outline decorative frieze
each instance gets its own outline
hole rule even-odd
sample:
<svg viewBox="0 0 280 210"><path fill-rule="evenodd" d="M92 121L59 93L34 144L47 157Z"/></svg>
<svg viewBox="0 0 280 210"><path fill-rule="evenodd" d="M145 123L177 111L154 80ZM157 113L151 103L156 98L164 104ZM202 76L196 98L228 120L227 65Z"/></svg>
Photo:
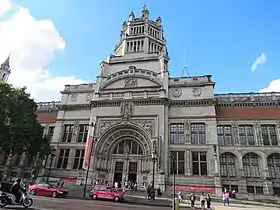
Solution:
<svg viewBox="0 0 280 210"><path fill-rule="evenodd" d="M145 130L151 135L152 135L153 127L154 127L153 124L154 124L153 120L133 120L132 122L136 124Z"/></svg>
<svg viewBox="0 0 280 210"><path fill-rule="evenodd" d="M99 123L99 135L101 134L112 126L118 123L120 121L114 120L101 120Z"/></svg>

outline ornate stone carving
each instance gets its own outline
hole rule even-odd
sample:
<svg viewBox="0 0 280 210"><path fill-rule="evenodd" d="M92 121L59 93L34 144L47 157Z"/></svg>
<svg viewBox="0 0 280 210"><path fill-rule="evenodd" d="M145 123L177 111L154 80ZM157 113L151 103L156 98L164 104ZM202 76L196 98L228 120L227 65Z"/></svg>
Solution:
<svg viewBox="0 0 280 210"><path fill-rule="evenodd" d="M77 100L78 98L78 94L74 93L76 94L71 94L70 98L72 102L78 101Z"/></svg>
<svg viewBox="0 0 280 210"><path fill-rule="evenodd" d="M133 114L133 103L125 102L121 103L121 105L120 114L122 115L122 119L128 121Z"/></svg>
<svg viewBox="0 0 280 210"><path fill-rule="evenodd" d="M256 142L257 140L256 144L258 145L262 145L263 141L262 137L261 128L260 121L258 120L254 120L254 126L256 133Z"/></svg>
<svg viewBox="0 0 280 210"><path fill-rule="evenodd" d="M172 90L172 95L175 97L180 97L182 94L182 90L178 88Z"/></svg>
<svg viewBox="0 0 280 210"><path fill-rule="evenodd" d="M193 96L198 97L199 95L200 97L202 93L202 89L200 88L193 88Z"/></svg>
<svg viewBox="0 0 280 210"><path fill-rule="evenodd" d="M186 143L190 143L191 141L191 126L190 121L188 118L185 122L185 129L186 127L185 134L186 136L185 141Z"/></svg>
<svg viewBox="0 0 280 210"><path fill-rule="evenodd" d="M138 86L137 79L135 78L128 78L125 82L125 87L137 87Z"/></svg>
<svg viewBox="0 0 280 210"><path fill-rule="evenodd" d="M105 121L100 121L99 126L99 134L101 134L109 128L119 122L117 121L105 120L107 121L103 120Z"/></svg>
<svg viewBox="0 0 280 210"><path fill-rule="evenodd" d="M152 135L153 123L153 121L151 120L136 120L132 122L138 125L147 131L148 133Z"/></svg>
<svg viewBox="0 0 280 210"><path fill-rule="evenodd" d="M72 140L73 142L77 141L78 133L79 125L79 121L75 121L74 124L73 133L71 142Z"/></svg>
<svg viewBox="0 0 280 210"><path fill-rule="evenodd" d="M86 95L86 101L91 101L93 96L93 94L89 93Z"/></svg>
<svg viewBox="0 0 280 210"><path fill-rule="evenodd" d="M238 125L238 121L233 120L231 123L232 127L233 144L235 145L239 145L240 143L239 138Z"/></svg>

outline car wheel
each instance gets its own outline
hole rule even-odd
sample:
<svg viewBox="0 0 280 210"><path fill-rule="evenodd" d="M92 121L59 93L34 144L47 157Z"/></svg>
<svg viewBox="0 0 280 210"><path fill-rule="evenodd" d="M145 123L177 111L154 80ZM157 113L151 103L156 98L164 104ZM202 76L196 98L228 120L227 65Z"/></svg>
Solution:
<svg viewBox="0 0 280 210"><path fill-rule="evenodd" d="M36 191L35 190L31 190L30 193L30 195L36 195Z"/></svg>
<svg viewBox="0 0 280 210"><path fill-rule="evenodd" d="M92 197L93 200L97 200L97 195L95 194L93 194Z"/></svg>
<svg viewBox="0 0 280 210"><path fill-rule="evenodd" d="M119 202L120 200L120 199L117 195L114 199L115 202Z"/></svg>
<svg viewBox="0 0 280 210"><path fill-rule="evenodd" d="M52 192L51 197L56 198L57 196L57 192Z"/></svg>

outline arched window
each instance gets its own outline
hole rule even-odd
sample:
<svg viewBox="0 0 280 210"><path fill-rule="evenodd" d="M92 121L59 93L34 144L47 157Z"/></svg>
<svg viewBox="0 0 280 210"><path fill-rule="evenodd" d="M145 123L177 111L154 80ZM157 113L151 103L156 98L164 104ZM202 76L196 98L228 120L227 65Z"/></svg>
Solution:
<svg viewBox="0 0 280 210"><path fill-rule="evenodd" d="M114 148L113 154L125 154L142 155L143 153L141 146L136 142L137 141L132 140L124 140L122 141L116 145L115 150Z"/></svg>
<svg viewBox="0 0 280 210"><path fill-rule="evenodd" d="M268 156L267 160L268 168L270 175L271 178L280 178L280 154L270 154L272 155Z"/></svg>
<svg viewBox="0 0 280 210"><path fill-rule="evenodd" d="M235 155L231 153L225 153L220 156L220 172L222 177L235 177L236 175L235 159Z"/></svg>
<svg viewBox="0 0 280 210"><path fill-rule="evenodd" d="M242 160L243 164L244 173L245 177L255 178L259 178L260 177L259 164L259 156L257 154L253 153L249 153L245 155Z"/></svg>

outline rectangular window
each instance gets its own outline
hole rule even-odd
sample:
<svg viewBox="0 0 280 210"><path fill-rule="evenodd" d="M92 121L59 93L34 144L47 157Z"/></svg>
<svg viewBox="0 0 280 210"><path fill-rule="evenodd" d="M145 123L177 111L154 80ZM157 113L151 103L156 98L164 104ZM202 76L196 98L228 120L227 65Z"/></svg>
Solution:
<svg viewBox="0 0 280 210"><path fill-rule="evenodd" d="M238 125L238 130L239 134L240 144L245 146L250 145L255 145L254 134L254 130L252 125L240 125L239 127Z"/></svg>
<svg viewBox="0 0 280 210"><path fill-rule="evenodd" d="M170 124L170 143L173 144L184 144L185 140L184 135L184 124L182 123L180 124Z"/></svg>
<svg viewBox="0 0 280 210"><path fill-rule="evenodd" d="M191 124L191 140L192 144L206 144L206 139L205 124L201 123L194 123L196 124Z"/></svg>
<svg viewBox="0 0 280 210"><path fill-rule="evenodd" d="M183 151L171 151L171 157L174 157L175 158L174 162L172 159L171 162L171 174L185 174L185 166L184 161L185 163L185 157L184 159L185 152Z"/></svg>
<svg viewBox="0 0 280 210"><path fill-rule="evenodd" d="M192 152L192 171L193 175L198 175L202 176L207 175L207 153L205 152Z"/></svg>
<svg viewBox="0 0 280 210"><path fill-rule="evenodd" d="M48 130L48 132L47 137L50 142L51 142L53 137L55 126L50 126Z"/></svg>
<svg viewBox="0 0 280 210"><path fill-rule="evenodd" d="M83 124L79 125L79 129L78 140L76 140L80 143L86 143L87 139L88 132L89 128L89 125L84 124L82 125Z"/></svg>
<svg viewBox="0 0 280 210"><path fill-rule="evenodd" d="M73 169L79 169L79 170L83 168L83 163L84 159L85 151L84 149L79 149L81 150L76 150L75 156L74 159Z"/></svg>
<svg viewBox="0 0 280 210"><path fill-rule="evenodd" d="M70 149L60 149L59 151L59 155L58 159L57 168L64 169L66 169L68 164L69 155L70 153Z"/></svg>
<svg viewBox="0 0 280 210"><path fill-rule="evenodd" d="M273 146L274 145L278 145L278 142L276 130L276 126L274 125L261 125L261 131L263 140L263 144L265 145L269 145Z"/></svg>
<svg viewBox="0 0 280 210"><path fill-rule="evenodd" d="M64 125L64 130L62 142L71 142L73 134L74 126L75 125Z"/></svg>
<svg viewBox="0 0 280 210"><path fill-rule="evenodd" d="M219 145L233 145L232 131L232 127L229 125L219 125L218 127L217 125L217 129L218 141Z"/></svg>

